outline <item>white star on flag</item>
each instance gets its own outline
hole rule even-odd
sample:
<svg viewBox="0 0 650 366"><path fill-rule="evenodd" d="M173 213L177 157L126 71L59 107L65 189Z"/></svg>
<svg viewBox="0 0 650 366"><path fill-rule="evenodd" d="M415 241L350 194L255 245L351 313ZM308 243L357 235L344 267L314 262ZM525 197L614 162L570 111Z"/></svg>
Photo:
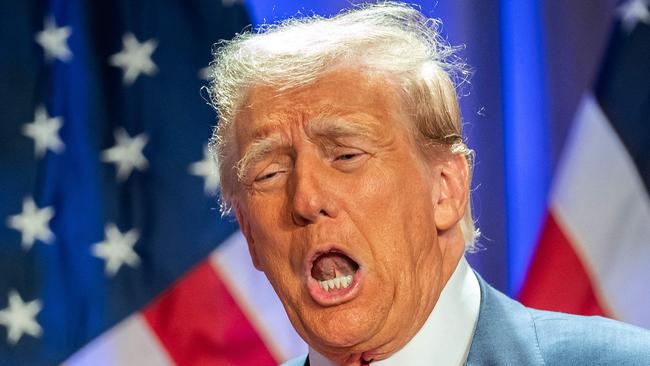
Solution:
<svg viewBox="0 0 650 366"><path fill-rule="evenodd" d="M617 9L623 25L623 27L628 34L633 31L639 22L645 23L650 25L650 12L648 9L649 0L628 0Z"/></svg>
<svg viewBox="0 0 650 366"><path fill-rule="evenodd" d="M213 69L209 66L207 66L205 67L200 69L198 73L198 77L202 80L204 80L209 81L211 78L211 69Z"/></svg>
<svg viewBox="0 0 650 366"><path fill-rule="evenodd" d="M148 167L148 162L142 151L149 140L146 133L142 133L134 137L130 137L124 128L117 128L114 134L116 143L113 147L102 151L102 161L116 164L117 168L117 175L118 181L124 181L129 177L133 169L144 170Z"/></svg>
<svg viewBox="0 0 650 366"><path fill-rule="evenodd" d="M123 48L119 53L112 55L109 59L109 63L113 66L122 68L124 73L123 78L123 82L128 85L132 84L138 77L142 73L151 76L157 72L157 65L152 61L151 57L157 46L157 41L153 38L141 44L132 33L126 33L123 37Z"/></svg>
<svg viewBox="0 0 650 366"><path fill-rule="evenodd" d="M120 232L115 224L109 223L105 228L105 240L94 244L91 249L93 256L103 259L105 262L105 273L111 277L115 275L123 264L127 264L132 267L136 267L140 263L140 259L133 249L133 247L139 238L139 233L135 228L125 233Z"/></svg>
<svg viewBox="0 0 650 366"><path fill-rule="evenodd" d="M32 197L24 197L21 214L10 216L7 221L7 225L11 228L21 232L23 249L27 250L31 249L36 238L47 244L51 243L54 239L54 235L49 227L49 222L54 215L54 209L50 206L39 209L36 205Z"/></svg>
<svg viewBox="0 0 650 366"><path fill-rule="evenodd" d="M71 27L67 26L63 27L57 27L54 18L50 16L45 18L44 23L44 30L36 34L35 39L38 44L44 48L46 60L58 59L65 62L69 61L73 56L67 44L67 40L71 33L72 32Z"/></svg>
<svg viewBox="0 0 650 366"><path fill-rule="evenodd" d="M35 300L25 303L16 290L12 289L9 293L8 300L8 306L0 311L0 325L7 327L7 339L10 344L15 345L23 335L24 333L36 338L40 337L42 333L42 328L36 320L36 316L42 308L41 300Z"/></svg>
<svg viewBox="0 0 650 366"><path fill-rule="evenodd" d="M41 105L36 108L34 117L34 121L23 125L22 132L25 136L32 138L34 140L35 154L37 158L41 158L48 149L56 153L60 153L65 147L58 134L63 122L61 117L50 118L44 106Z"/></svg>
<svg viewBox="0 0 650 366"><path fill-rule="evenodd" d="M203 146L203 160L192 163L189 167L189 172L194 175L203 177L204 181L204 190L206 194L215 194L220 184L220 178L217 169L216 170L217 163L211 154L207 146Z"/></svg>

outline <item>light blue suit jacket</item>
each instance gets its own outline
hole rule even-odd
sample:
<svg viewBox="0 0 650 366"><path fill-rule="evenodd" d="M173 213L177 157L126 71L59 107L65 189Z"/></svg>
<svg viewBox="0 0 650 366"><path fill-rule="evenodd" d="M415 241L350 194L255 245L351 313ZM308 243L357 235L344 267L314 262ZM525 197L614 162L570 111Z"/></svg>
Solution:
<svg viewBox="0 0 650 366"><path fill-rule="evenodd" d="M650 365L650 331L601 317L588 317L543 311L527 308L493 288L477 275L481 290L481 300L479 316L466 365L471 366L483 365L496 366L543 365L565 365L569 366L592 365ZM309 366L305 355L283 364L287 366Z"/></svg>

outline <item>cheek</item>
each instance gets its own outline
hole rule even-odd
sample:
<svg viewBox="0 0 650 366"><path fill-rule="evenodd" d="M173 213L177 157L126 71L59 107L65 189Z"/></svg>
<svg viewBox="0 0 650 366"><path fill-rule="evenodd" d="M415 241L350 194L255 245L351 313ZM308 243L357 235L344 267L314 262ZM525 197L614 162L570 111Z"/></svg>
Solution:
<svg viewBox="0 0 650 366"><path fill-rule="evenodd" d="M255 214L249 215L251 222L251 229L254 234L255 240L265 242L277 240L276 237L282 235L282 230L278 230L280 225L284 199L281 195L275 194L271 195L267 194L253 192L248 194L247 203L250 212Z"/></svg>
<svg viewBox="0 0 650 366"><path fill-rule="evenodd" d="M372 179L365 179L363 184L357 184L352 197L356 197L354 210L358 228L369 241L377 260L375 262L377 266L385 267L384 271L391 272L401 277L406 276L421 254L435 242L434 206L431 197L431 183L422 175L413 173L417 167L412 166L400 171L379 170Z"/></svg>
<svg viewBox="0 0 650 366"><path fill-rule="evenodd" d="M250 231L256 253L264 272L277 272L281 266L286 266L288 254L290 249L288 231L283 229L279 224L280 220L279 214L281 211L278 207L275 202L269 202L257 197L247 201L251 212L256 213L250 217ZM278 259L284 258L284 260Z"/></svg>
<svg viewBox="0 0 650 366"><path fill-rule="evenodd" d="M351 189L348 195L354 204L349 206L350 210L355 211L356 216L363 215L367 223L383 228L392 229L381 231L390 232L404 232L413 226L425 222L433 226L433 214L432 186L430 181L422 174L418 172L418 168L414 163L399 169L389 169L378 167L355 183L350 185Z"/></svg>
<svg viewBox="0 0 650 366"><path fill-rule="evenodd" d="M254 232L256 252L259 261L260 267L282 301L287 306L292 306L299 302L301 295L301 277L297 265L286 258L298 258L291 253L290 238L283 233L277 230L271 230L259 228Z"/></svg>
<svg viewBox="0 0 650 366"><path fill-rule="evenodd" d="M256 228L252 228L252 234L255 241L255 249L263 271L269 276L285 271L289 266L289 262L285 259L289 257L290 249L288 243L289 241L280 233L276 231L271 234L271 230L267 230L258 227Z"/></svg>

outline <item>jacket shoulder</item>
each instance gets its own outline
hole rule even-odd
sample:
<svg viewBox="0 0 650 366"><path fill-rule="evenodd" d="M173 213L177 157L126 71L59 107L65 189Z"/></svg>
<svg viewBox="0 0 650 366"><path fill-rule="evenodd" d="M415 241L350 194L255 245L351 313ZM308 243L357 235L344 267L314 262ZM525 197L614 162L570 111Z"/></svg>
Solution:
<svg viewBox="0 0 650 366"><path fill-rule="evenodd" d="M466 364L470 366L482 365L565 365L570 366L593 365L650 365L650 331L601 317L589 317L537 310L529 308L518 302L509 298L490 286L477 274L481 290L481 307L472 343Z"/></svg>
<svg viewBox="0 0 650 366"><path fill-rule="evenodd" d="M287 361L284 363L280 365L282 366L303 366L308 365L307 360L307 355L304 355L297 357Z"/></svg>
<svg viewBox="0 0 650 366"><path fill-rule="evenodd" d="M532 309L528 309L532 316L539 345L545 365L578 365L582 364L623 365L636 365L645 364L650 365L650 331L617 321L596 316L580 316Z"/></svg>

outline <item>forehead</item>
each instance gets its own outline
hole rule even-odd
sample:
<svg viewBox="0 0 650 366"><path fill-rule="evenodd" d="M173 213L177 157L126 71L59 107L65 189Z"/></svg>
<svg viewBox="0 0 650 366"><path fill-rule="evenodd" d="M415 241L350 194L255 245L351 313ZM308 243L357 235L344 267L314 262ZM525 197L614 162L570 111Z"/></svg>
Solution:
<svg viewBox="0 0 650 366"><path fill-rule="evenodd" d="M290 125L300 125L315 124L324 120L342 120L357 124L377 124L392 120L401 114L400 99L386 77L376 75L370 76L357 70L343 70L330 71L313 83L287 92L281 92L269 87L257 87L252 89L248 96L246 105L238 115L235 123L236 135L241 147L247 142L273 133Z"/></svg>

